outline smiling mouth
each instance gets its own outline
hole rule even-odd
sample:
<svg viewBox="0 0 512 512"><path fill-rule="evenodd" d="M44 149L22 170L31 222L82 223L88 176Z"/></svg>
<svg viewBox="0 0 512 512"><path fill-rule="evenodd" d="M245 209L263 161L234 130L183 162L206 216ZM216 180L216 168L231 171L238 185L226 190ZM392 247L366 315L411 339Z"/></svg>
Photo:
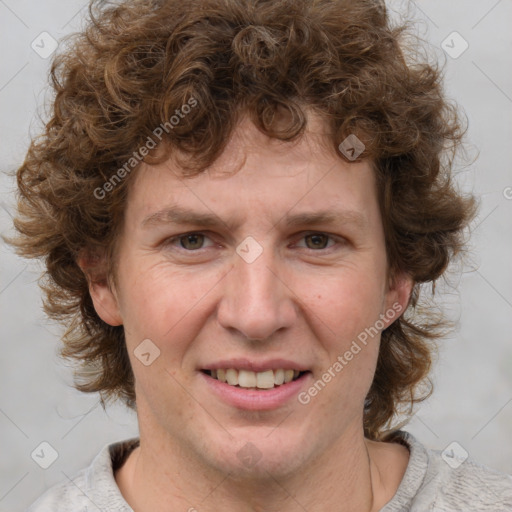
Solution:
<svg viewBox="0 0 512 512"><path fill-rule="evenodd" d="M288 383L298 379L309 372L289 369L268 370L260 372L256 372L248 370L239 370L231 368L229 369L205 370L200 370L205 374L215 379L234 387L247 389L264 390L272 389Z"/></svg>

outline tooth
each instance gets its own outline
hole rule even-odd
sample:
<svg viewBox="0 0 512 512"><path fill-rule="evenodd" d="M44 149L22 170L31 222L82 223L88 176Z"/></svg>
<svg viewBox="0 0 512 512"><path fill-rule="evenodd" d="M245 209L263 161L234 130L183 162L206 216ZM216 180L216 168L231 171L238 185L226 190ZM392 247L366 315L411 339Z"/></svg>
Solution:
<svg viewBox="0 0 512 512"><path fill-rule="evenodd" d="M238 371L234 369L227 369L226 372L226 379L228 384L233 385L238 385L239 382L239 378Z"/></svg>
<svg viewBox="0 0 512 512"><path fill-rule="evenodd" d="M255 387L256 387L256 376L255 372L251 371L243 370L239 370L238 375L238 383L240 387L248 388Z"/></svg>
<svg viewBox="0 0 512 512"><path fill-rule="evenodd" d="M217 371L215 370L211 370L211 376L216 379L217 377Z"/></svg>
<svg viewBox="0 0 512 512"><path fill-rule="evenodd" d="M288 369L284 371L284 383L287 383L293 380L294 372L294 370L290 369Z"/></svg>
<svg viewBox="0 0 512 512"><path fill-rule="evenodd" d="M233 386L239 386L245 388L271 389L284 383L289 383L300 375L300 370L286 369L268 370L261 372L256 372L245 370L232 369L223 369L211 370L211 376L222 382L226 382Z"/></svg>
<svg viewBox="0 0 512 512"><path fill-rule="evenodd" d="M284 380L284 371L283 369L279 369L274 371L274 379L275 385L279 385L283 384Z"/></svg>
<svg viewBox="0 0 512 512"><path fill-rule="evenodd" d="M263 372L258 372L256 375L256 387L264 389L269 389L274 387L274 373L271 369Z"/></svg>

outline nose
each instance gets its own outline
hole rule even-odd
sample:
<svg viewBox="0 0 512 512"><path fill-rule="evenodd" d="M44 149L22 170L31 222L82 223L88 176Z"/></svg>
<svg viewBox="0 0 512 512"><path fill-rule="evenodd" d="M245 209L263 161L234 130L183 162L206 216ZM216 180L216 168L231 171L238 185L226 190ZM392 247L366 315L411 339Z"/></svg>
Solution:
<svg viewBox="0 0 512 512"><path fill-rule="evenodd" d="M284 268L275 261L271 250L265 249L261 255L254 261L249 263L235 253L233 267L224 280L223 294L217 312L217 317L221 326L230 331L236 331L249 340L268 340L278 331L291 327L295 321L297 314L297 308L294 299L295 295L290 284L290 272L286 272Z"/></svg>

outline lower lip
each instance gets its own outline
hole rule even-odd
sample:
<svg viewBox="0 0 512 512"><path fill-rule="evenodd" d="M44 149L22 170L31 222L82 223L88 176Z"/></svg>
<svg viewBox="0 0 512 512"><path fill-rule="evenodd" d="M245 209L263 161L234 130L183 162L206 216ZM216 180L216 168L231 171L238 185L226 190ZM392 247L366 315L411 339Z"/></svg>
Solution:
<svg viewBox="0 0 512 512"><path fill-rule="evenodd" d="M202 372L199 372L202 377L211 390L225 402L234 407L246 410L270 410L279 408L285 404L299 393L311 376L310 372L305 373L295 380L270 389L256 390L232 386L222 382Z"/></svg>

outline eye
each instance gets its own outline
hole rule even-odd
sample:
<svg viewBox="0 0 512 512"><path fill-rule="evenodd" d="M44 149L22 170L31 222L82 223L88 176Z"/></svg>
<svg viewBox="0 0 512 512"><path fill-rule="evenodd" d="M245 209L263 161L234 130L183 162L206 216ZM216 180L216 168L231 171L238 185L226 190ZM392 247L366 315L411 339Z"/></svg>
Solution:
<svg viewBox="0 0 512 512"><path fill-rule="evenodd" d="M328 248L327 245L330 240L334 242L333 237L323 233L311 233L303 236L302 239L306 241L306 248L314 250L320 250ZM328 247L332 247L333 243Z"/></svg>
<svg viewBox="0 0 512 512"><path fill-rule="evenodd" d="M187 252L197 252L201 250L215 245L205 233L201 232L191 232L189 233L181 234L171 238L165 242L165 246L173 246L179 250L183 250ZM333 236L320 232L314 232L303 235L300 240L305 240L305 245L297 245L313 251L320 251L331 248L337 244L343 244L343 239L337 242ZM210 245L205 245L206 241L210 241Z"/></svg>
<svg viewBox="0 0 512 512"><path fill-rule="evenodd" d="M179 235L170 239L166 243L166 245L176 245L177 242L179 242L179 248L183 249L187 251L195 251L203 248L204 241L209 239L204 233L196 232Z"/></svg>

